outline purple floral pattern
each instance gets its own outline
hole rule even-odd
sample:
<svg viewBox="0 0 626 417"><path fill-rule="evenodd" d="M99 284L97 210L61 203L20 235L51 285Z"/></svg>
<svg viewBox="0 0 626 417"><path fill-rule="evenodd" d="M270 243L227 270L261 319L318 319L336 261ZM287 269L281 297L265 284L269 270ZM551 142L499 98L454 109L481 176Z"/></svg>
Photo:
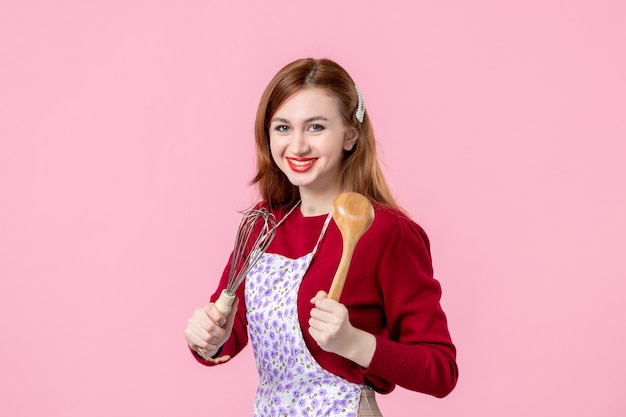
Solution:
<svg viewBox="0 0 626 417"><path fill-rule="evenodd" d="M357 415L361 387L323 369L315 360L305 345L298 320L297 301L298 290L302 279L311 261L313 254L309 254L301 258L291 259L275 254L263 254L246 278L245 294L249 332L260 380L255 400L255 417L278 417L305 416L352 417Z"/></svg>

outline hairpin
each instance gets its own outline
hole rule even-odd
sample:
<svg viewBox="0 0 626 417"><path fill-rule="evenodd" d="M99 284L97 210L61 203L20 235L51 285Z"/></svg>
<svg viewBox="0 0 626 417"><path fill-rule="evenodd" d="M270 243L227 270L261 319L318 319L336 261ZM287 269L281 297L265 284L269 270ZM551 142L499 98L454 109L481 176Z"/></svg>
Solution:
<svg viewBox="0 0 626 417"><path fill-rule="evenodd" d="M365 113L364 104L362 96L359 87L356 85L354 85L357 94L358 102L357 108L355 114L356 119L361 123L363 122Z"/></svg>

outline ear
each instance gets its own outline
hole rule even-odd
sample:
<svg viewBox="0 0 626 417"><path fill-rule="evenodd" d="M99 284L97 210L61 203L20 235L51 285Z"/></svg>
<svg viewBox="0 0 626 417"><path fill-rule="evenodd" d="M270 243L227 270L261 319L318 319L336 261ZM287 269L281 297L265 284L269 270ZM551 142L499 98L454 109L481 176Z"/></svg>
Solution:
<svg viewBox="0 0 626 417"><path fill-rule="evenodd" d="M355 145L357 141L358 137L358 132L356 128L352 127L346 131L346 132L344 140L344 145L343 147L345 151L351 151Z"/></svg>

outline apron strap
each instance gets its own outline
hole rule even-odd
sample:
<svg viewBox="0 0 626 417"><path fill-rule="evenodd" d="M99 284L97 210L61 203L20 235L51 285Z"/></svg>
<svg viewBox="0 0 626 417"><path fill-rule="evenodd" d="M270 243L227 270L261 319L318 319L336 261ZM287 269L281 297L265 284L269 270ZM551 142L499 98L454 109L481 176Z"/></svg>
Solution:
<svg viewBox="0 0 626 417"><path fill-rule="evenodd" d="M313 259L317 251L319 245L329 225L330 221L332 218L332 212L330 212L327 217L325 221L322 229L315 246L311 254L311 256Z"/></svg>

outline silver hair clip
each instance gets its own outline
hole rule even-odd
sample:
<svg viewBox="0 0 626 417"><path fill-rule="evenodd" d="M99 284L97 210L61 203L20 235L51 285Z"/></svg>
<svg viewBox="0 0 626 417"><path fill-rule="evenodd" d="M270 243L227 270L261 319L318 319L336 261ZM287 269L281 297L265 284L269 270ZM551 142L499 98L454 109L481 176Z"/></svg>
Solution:
<svg viewBox="0 0 626 417"><path fill-rule="evenodd" d="M357 108L355 114L356 119L361 123L363 122L365 113L364 104L362 96L359 87L356 85L354 85L357 94L358 102Z"/></svg>

